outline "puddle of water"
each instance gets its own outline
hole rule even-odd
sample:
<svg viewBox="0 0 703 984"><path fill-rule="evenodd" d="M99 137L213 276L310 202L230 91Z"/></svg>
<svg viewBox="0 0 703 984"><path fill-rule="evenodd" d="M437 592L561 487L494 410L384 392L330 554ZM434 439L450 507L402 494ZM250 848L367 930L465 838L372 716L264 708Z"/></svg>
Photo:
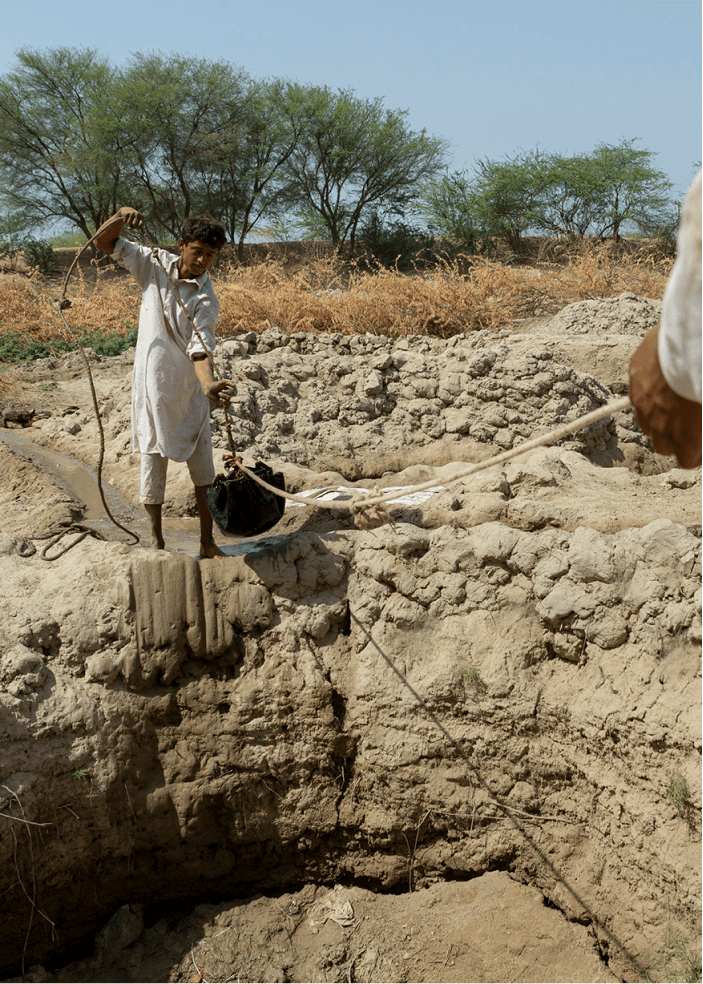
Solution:
<svg viewBox="0 0 703 984"><path fill-rule="evenodd" d="M36 444L21 431L0 429L0 438L14 451L31 461L35 466L51 475L61 488L85 507L84 520L109 540L125 540L125 535L113 524L105 513L97 483L95 470L63 454ZM150 526L144 510L129 503L108 483L103 480L103 490L112 514L119 522L139 536L143 547L150 543ZM197 517L170 518L165 516L163 520L163 530L168 550L196 557L199 550L199 523ZM225 554L236 557L258 548L259 539L231 537L224 540L215 531L218 544ZM441 485L419 493L403 494L406 487L393 486L383 489L383 493L398 492L393 503L418 504L445 490ZM345 485L335 489L329 488L308 490L300 493L304 496L324 500L348 500L356 490ZM289 502L287 508L305 508L298 503ZM276 535L264 535L260 539L271 541Z"/></svg>
<svg viewBox="0 0 703 984"><path fill-rule="evenodd" d="M49 474L66 493L84 505L84 521L108 539L128 542L122 532L111 521L105 512L97 483L95 470L63 454L36 444L18 430L0 429L0 438L14 451L30 461L39 469ZM141 546L148 546L150 541L150 526L143 508L131 506L109 483L103 480L103 490L111 512L117 520L140 537ZM199 523L197 518L163 518L163 528L168 550L196 557L199 551ZM252 546L251 541L232 538L219 546L227 555L245 554Z"/></svg>

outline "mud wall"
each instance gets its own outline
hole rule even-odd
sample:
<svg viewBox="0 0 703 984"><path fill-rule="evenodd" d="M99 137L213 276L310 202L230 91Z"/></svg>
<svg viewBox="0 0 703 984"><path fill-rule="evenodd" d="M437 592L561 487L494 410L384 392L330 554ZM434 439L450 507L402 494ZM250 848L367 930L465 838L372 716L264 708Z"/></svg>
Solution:
<svg viewBox="0 0 703 984"><path fill-rule="evenodd" d="M0 570L9 590L0 604L5 637L1 684L0 886L6 915L1 930L5 969L16 966L27 940L26 961L49 959L124 902L294 887L308 881L352 880L366 887L399 891L499 868L535 885L570 918L593 926L616 974L635 980L626 954L646 953L668 924L684 923L698 900L700 812L700 540L681 526L662 518L642 528L604 534L588 529L524 532L493 521L467 530L399 525L366 532L300 533L260 540L223 561L204 561L88 540L54 564L23 556L21 539L0 537Z"/></svg>

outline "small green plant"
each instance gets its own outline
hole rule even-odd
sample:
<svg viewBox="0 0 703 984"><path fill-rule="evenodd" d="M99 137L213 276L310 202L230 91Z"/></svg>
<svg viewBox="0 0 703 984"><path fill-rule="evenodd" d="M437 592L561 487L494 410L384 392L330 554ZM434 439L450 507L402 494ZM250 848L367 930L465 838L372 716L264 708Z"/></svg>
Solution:
<svg viewBox="0 0 703 984"><path fill-rule="evenodd" d="M58 269L58 260L51 244L43 240L26 239L21 244L21 248L28 266L33 270L37 270L41 273L46 274L50 274L55 273Z"/></svg>
<svg viewBox="0 0 703 984"><path fill-rule="evenodd" d="M41 388L44 391L50 391L56 388L58 384L55 382L50 382L42 385Z"/></svg>
<svg viewBox="0 0 703 984"><path fill-rule="evenodd" d="M648 983L657 980L668 982L686 982L686 984L694 984L701 981L702 966L700 953L692 951L685 940L677 936L670 922L663 948L650 962L644 978Z"/></svg>
<svg viewBox="0 0 703 984"><path fill-rule="evenodd" d="M679 817L684 818L686 811L686 805L689 793L688 784L686 780L678 771L671 780L666 793L666 798L675 808Z"/></svg>
<svg viewBox="0 0 703 984"><path fill-rule="evenodd" d="M1 335L0 340L0 361L8 363L26 363L52 355L62 354L73 347L70 343L59 339L51 343L35 342L14 335Z"/></svg>
<svg viewBox="0 0 703 984"><path fill-rule="evenodd" d="M89 777L89 771L84 768L79 768L73 771L72 776L78 780L81 781Z"/></svg>
<svg viewBox="0 0 703 984"><path fill-rule="evenodd" d="M85 336L80 339L82 345L93 349L98 355L111 356L120 355L129 348L136 345L137 335L137 326L132 326L126 336L112 335L98 330Z"/></svg>
<svg viewBox="0 0 703 984"><path fill-rule="evenodd" d="M469 667L458 670L458 678L461 689L466 693L472 692L476 696L481 696L487 692L487 687L481 678L478 670L474 667Z"/></svg>
<svg viewBox="0 0 703 984"><path fill-rule="evenodd" d="M0 336L0 362L11 363L26 363L50 356L59 356L76 349L75 343L62 339L53 340L48 343L31 341L26 338L9 334ZM99 330L80 336L80 342L83 346L92 348L98 355L111 356L119 355L136 344L138 327L131 324L126 335L110 334Z"/></svg>
<svg viewBox="0 0 703 984"><path fill-rule="evenodd" d="M0 259L8 259L14 263L21 252L31 270L37 270L42 273L49 274L56 272L58 268L58 259L51 244L44 240L36 240L32 238L23 238L16 236L12 236L7 240L0 242Z"/></svg>

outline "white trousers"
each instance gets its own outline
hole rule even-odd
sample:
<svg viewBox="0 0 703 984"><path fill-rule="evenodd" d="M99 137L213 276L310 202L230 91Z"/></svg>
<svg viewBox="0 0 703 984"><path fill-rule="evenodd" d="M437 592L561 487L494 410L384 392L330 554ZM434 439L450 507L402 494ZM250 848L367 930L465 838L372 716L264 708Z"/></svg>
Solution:
<svg viewBox="0 0 703 984"><path fill-rule="evenodd" d="M166 477L169 459L157 453L153 454L141 453L141 462L140 502L144 504L163 504L165 496ZM193 484L197 487L209 486L214 483L216 475L213 460L209 429L204 428L193 453L187 461L188 467Z"/></svg>

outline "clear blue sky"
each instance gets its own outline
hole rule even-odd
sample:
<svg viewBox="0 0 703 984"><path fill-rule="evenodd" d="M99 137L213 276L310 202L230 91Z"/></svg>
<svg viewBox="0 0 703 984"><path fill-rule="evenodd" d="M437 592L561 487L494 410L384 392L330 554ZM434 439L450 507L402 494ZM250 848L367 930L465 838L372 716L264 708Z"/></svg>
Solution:
<svg viewBox="0 0 703 984"><path fill-rule="evenodd" d="M676 195L685 193L701 155L701 6L699 0L595 3L566 0L350 0L346 4L335 0L212 0L208 3L187 3L180 0L123 0L116 2L30 0L4 5L0 43L0 75L12 69L16 50L22 47L90 46L98 49L120 66L132 52L158 50L227 60L244 67L254 77L280 76L302 82L354 89L362 97L383 97L386 107L409 109L411 126L450 140L453 170L470 166L476 157L497 158L539 145L548 151L590 151L598 142L615 143L621 138L642 138L637 146L657 152L656 164L674 182Z"/></svg>

